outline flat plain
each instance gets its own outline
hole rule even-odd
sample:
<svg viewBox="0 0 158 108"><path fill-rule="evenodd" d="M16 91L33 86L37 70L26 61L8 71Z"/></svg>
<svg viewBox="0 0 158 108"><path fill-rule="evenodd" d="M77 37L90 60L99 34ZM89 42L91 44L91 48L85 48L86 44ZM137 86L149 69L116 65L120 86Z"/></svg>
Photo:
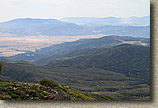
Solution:
<svg viewBox="0 0 158 108"><path fill-rule="evenodd" d="M29 50L34 51L35 49L39 49L41 48L50 46L55 44L59 44L65 42L69 42L77 40L81 38L83 39L86 38L98 38L104 36L106 36L101 34L97 35L91 35L75 36L24 36L18 37L20 36L16 36L13 34L0 34L0 39L1 37L0 41L1 45L0 43L0 56L12 56L18 54L23 53Z"/></svg>

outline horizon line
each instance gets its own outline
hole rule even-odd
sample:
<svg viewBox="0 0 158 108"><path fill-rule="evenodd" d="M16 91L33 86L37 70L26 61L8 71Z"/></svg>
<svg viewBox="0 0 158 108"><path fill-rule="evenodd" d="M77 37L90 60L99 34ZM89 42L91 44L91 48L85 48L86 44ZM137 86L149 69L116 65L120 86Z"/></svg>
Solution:
<svg viewBox="0 0 158 108"><path fill-rule="evenodd" d="M118 17L112 16L98 17L76 17L78 16L74 17L70 17L72 16L68 17L56 18L47 18L33 17L20 17L9 19L11 20L0 21L0 23L3 22L7 22L12 20L21 19L44 19L49 20L53 19L60 20L64 18L107 18L111 17L116 18L120 18L124 19L128 18L137 17L137 18L146 17L150 16L150 13L149 15L141 16L137 16L123 17Z"/></svg>

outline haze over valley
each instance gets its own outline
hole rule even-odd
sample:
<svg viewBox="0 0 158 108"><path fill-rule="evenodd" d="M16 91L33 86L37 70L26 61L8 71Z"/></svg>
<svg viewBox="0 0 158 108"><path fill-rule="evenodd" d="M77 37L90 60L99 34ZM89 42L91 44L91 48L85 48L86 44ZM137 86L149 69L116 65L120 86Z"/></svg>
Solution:
<svg viewBox="0 0 158 108"><path fill-rule="evenodd" d="M86 17L80 18L65 18L61 19L62 21L55 19L40 19L24 18L20 18L0 23L0 38L1 36L0 43L1 43L0 48L0 56L11 56L29 51L34 51L41 48L50 46L54 44L58 44L60 43L73 41L86 38L97 38L105 36L112 35L130 36L137 37L150 38L150 31L149 20L149 16L145 16L147 17L136 17L135 16L133 20L130 20L130 24L124 24L126 25L121 24L121 21L118 25L118 18L113 17L97 18L90 18ZM85 23L81 25L74 21L80 21ZM95 22L95 24L90 25L91 22ZM140 20L144 20L143 21L140 25ZM116 22L117 24L113 23ZM69 22L64 22L67 21ZM133 24L132 26L130 25Z"/></svg>

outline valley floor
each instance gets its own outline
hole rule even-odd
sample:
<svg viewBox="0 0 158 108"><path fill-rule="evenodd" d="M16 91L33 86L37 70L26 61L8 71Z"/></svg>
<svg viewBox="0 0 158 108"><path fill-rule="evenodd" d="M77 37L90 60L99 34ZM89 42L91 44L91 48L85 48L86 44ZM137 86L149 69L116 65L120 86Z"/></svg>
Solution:
<svg viewBox="0 0 158 108"><path fill-rule="evenodd" d="M0 44L1 42L0 49L0 56L11 56L22 53L27 52L29 50L34 51L35 49L39 49L41 48L50 46L55 44L59 44L64 42L68 42L75 41L79 39L90 38L98 38L106 35L99 34L101 35L91 35L75 36L21 36L23 37L15 36L3 36L1 33L0 35Z"/></svg>

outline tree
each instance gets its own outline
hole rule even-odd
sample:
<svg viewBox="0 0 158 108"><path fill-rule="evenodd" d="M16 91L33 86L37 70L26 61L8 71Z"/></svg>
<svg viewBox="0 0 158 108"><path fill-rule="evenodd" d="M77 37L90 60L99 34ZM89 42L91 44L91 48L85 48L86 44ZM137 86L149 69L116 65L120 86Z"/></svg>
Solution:
<svg viewBox="0 0 158 108"><path fill-rule="evenodd" d="M0 74L2 71L3 65L4 64L0 63Z"/></svg>

